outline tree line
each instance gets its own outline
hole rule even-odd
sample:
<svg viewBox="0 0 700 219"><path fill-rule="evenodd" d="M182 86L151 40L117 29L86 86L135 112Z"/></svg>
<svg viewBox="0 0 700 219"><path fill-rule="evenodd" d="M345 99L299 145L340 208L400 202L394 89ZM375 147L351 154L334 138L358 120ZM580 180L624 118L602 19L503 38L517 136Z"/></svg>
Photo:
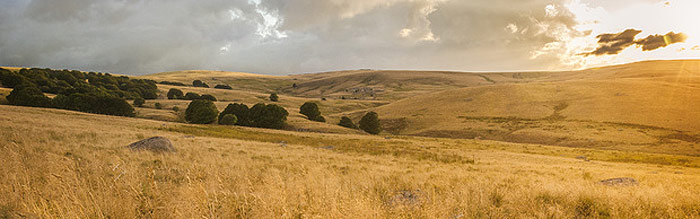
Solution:
<svg viewBox="0 0 700 219"><path fill-rule="evenodd" d="M16 72L0 68L0 84L4 87L13 88L12 92L7 97L8 102L13 105L41 107L49 107L101 114L124 116L134 116L134 108L125 100L138 98L153 99L157 98L157 88L155 80L131 79L125 76L114 76L108 73L100 73L92 72L86 73L73 70L57 70L33 68L29 69L25 68ZM54 98L47 97L43 93L56 94Z"/></svg>

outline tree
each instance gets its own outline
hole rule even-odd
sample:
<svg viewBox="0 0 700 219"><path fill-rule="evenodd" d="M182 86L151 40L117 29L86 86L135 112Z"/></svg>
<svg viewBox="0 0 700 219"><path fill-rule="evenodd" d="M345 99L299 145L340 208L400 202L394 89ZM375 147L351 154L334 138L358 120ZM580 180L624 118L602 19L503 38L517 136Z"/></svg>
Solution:
<svg viewBox="0 0 700 219"><path fill-rule="evenodd" d="M180 110L178 106L173 106L172 110L175 112L178 112Z"/></svg>
<svg viewBox="0 0 700 219"><path fill-rule="evenodd" d="M192 101L188 106L185 112L185 118L188 122L196 124L208 124L216 121L219 112L215 105L211 101L198 99Z"/></svg>
<svg viewBox="0 0 700 219"><path fill-rule="evenodd" d="M183 99L188 100L192 100L201 99L201 96L199 94L191 92L187 92L189 93L186 93Z"/></svg>
<svg viewBox="0 0 700 219"><path fill-rule="evenodd" d="M250 108L250 112L249 117L251 120L252 126L256 127L280 129L284 127L288 114L286 110L280 106L275 104L271 104L267 105L263 103L259 103Z"/></svg>
<svg viewBox="0 0 700 219"><path fill-rule="evenodd" d="M361 120L359 122L359 128L370 134L377 134L381 132L380 119L379 121L378 114L374 112L368 112L367 114L363 116Z"/></svg>
<svg viewBox="0 0 700 219"><path fill-rule="evenodd" d="M238 120L236 116L233 114L226 114L219 120L219 124L224 125L232 125L236 124Z"/></svg>
<svg viewBox="0 0 700 219"><path fill-rule="evenodd" d="M193 86L196 87L200 87L209 88L209 86L205 83L200 80L194 80L193 82Z"/></svg>
<svg viewBox="0 0 700 219"><path fill-rule="evenodd" d="M217 100L214 96L207 94L205 94L201 96L200 99L210 100L211 101L216 102Z"/></svg>
<svg viewBox="0 0 700 219"><path fill-rule="evenodd" d="M338 125L341 125L339 126L355 129L357 129L357 127L349 117L345 116L343 116L340 121Z"/></svg>
<svg viewBox="0 0 700 219"><path fill-rule="evenodd" d="M19 85L14 88L6 98L8 102L12 105L22 106L43 107L51 107L51 99L45 96L43 92L39 88L29 85Z"/></svg>
<svg viewBox="0 0 700 219"><path fill-rule="evenodd" d="M13 88L27 81L27 79L20 75L12 71L0 68L0 82L4 87Z"/></svg>
<svg viewBox="0 0 700 219"><path fill-rule="evenodd" d="M218 84L213 88L218 89L225 89L232 90L232 87L228 85L222 85Z"/></svg>
<svg viewBox="0 0 700 219"><path fill-rule="evenodd" d="M145 104L145 100L143 98L139 97L138 97L134 99L133 104L135 106L140 107L144 106L142 105Z"/></svg>
<svg viewBox="0 0 700 219"><path fill-rule="evenodd" d="M167 98L170 99L182 99L184 95L183 91L179 90L181 89L172 88L168 91L167 96Z"/></svg>
<svg viewBox="0 0 700 219"><path fill-rule="evenodd" d="M247 105L239 103L233 103L235 104L230 104L223 110L219 116L219 121L221 121L223 117L224 116L228 114L232 114L236 116L237 118L237 125L250 126L251 124L249 118L249 109Z"/></svg>
<svg viewBox="0 0 700 219"><path fill-rule="evenodd" d="M162 104L158 102L157 101L154 105L156 109L162 109Z"/></svg>
<svg viewBox="0 0 700 219"><path fill-rule="evenodd" d="M317 117L321 115L321 113L318 108L318 106L316 103L312 102L305 102L300 108L300 113L306 116L307 116L308 119L312 120Z"/></svg>
<svg viewBox="0 0 700 219"><path fill-rule="evenodd" d="M279 101L279 97L276 93L272 93L269 97L270 100L274 102L278 102Z"/></svg>

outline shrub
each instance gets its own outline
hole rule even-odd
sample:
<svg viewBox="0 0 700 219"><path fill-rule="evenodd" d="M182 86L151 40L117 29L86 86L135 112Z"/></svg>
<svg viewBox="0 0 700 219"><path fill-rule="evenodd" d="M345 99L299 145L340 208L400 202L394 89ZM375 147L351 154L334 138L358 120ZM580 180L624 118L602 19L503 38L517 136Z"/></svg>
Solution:
<svg viewBox="0 0 700 219"><path fill-rule="evenodd" d="M274 102L275 102L279 101L279 97L276 93L272 93L269 97L270 100Z"/></svg>
<svg viewBox="0 0 700 219"><path fill-rule="evenodd" d="M232 87L228 85L217 85L213 88L220 89L225 89L232 90Z"/></svg>
<svg viewBox="0 0 700 219"><path fill-rule="evenodd" d="M200 99L210 100L211 101L216 102L217 100L214 96L207 94L205 94L201 96Z"/></svg>
<svg viewBox="0 0 700 219"><path fill-rule="evenodd" d="M349 117L345 116L343 116L340 121L338 125L341 125L339 126L355 129L357 129L357 127Z"/></svg>
<svg viewBox="0 0 700 219"><path fill-rule="evenodd" d="M135 106L142 107L143 105L144 103L145 105L145 100L143 98L139 97L138 97L134 99L133 104Z"/></svg>
<svg viewBox="0 0 700 219"><path fill-rule="evenodd" d="M155 104L155 108L158 109L162 109L162 107L161 103L157 102Z"/></svg>
<svg viewBox="0 0 700 219"><path fill-rule="evenodd" d="M323 116L319 115L317 116L309 119L312 121L321 122L326 122L325 118Z"/></svg>
<svg viewBox="0 0 700 219"><path fill-rule="evenodd" d="M175 112L179 112L179 110L180 110L178 106L173 106L172 110Z"/></svg>
<svg viewBox="0 0 700 219"><path fill-rule="evenodd" d="M158 83L166 85L181 86L187 86L186 84L179 82L166 81L162 81Z"/></svg>
<svg viewBox="0 0 700 219"><path fill-rule="evenodd" d="M188 100L192 100L201 99L201 96L199 94L191 92L187 92L189 93L186 93L183 99Z"/></svg>
<svg viewBox="0 0 700 219"><path fill-rule="evenodd" d="M17 85L6 98L8 102L12 105L22 106L43 107L51 107L51 99L45 96L43 92L39 88L29 85Z"/></svg>
<svg viewBox="0 0 700 219"><path fill-rule="evenodd" d="M235 104L230 104L223 110L219 116L219 121L221 121L223 117L224 116L228 114L232 114L236 116L237 118L237 125L250 126L251 124L249 118L249 110L248 106L244 104L234 103Z"/></svg>
<svg viewBox="0 0 700 219"><path fill-rule="evenodd" d="M238 119L234 114L226 114L219 120L219 124L224 125L234 125L237 123Z"/></svg>
<svg viewBox="0 0 700 219"><path fill-rule="evenodd" d="M318 106L316 103L312 102L305 102L300 108L300 113L306 116L307 116L307 118L311 120L321 115L321 113L318 108Z"/></svg>
<svg viewBox="0 0 700 219"><path fill-rule="evenodd" d="M284 127L288 114L286 110L280 106L275 104L271 104L267 105L263 103L259 103L250 108L249 113L249 117L251 121L252 126L256 127L269 128L273 128L280 129Z"/></svg>
<svg viewBox="0 0 700 219"><path fill-rule="evenodd" d="M378 114L374 112L368 112L367 114L363 116L359 122L359 128L370 134L377 134L381 132L380 122L378 116Z"/></svg>
<svg viewBox="0 0 700 219"><path fill-rule="evenodd" d="M168 91L167 96L167 98L170 99L182 99L184 95L183 91L179 90L181 89L172 88Z"/></svg>
<svg viewBox="0 0 700 219"><path fill-rule="evenodd" d="M193 86L196 87L200 87L209 88L209 86L205 83L200 80L194 80L193 82Z"/></svg>
<svg viewBox="0 0 700 219"><path fill-rule="evenodd" d="M54 107L64 109L74 110L83 112L100 114L122 116L135 116L134 108L122 98L91 93L75 93L68 96L63 95L59 95L54 98L52 102Z"/></svg>
<svg viewBox="0 0 700 219"><path fill-rule="evenodd" d="M217 116L219 112L215 105L211 101L198 99L192 101L188 106L185 112L185 118L188 122L196 124L208 124L216 121Z"/></svg>

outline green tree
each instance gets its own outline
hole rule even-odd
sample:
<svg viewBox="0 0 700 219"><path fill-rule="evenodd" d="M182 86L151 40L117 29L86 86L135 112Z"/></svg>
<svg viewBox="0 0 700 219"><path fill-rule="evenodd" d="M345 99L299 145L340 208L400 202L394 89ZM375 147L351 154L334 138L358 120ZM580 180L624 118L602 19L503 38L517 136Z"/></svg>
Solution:
<svg viewBox="0 0 700 219"><path fill-rule="evenodd" d="M180 108L177 106L173 106L172 110L175 112L179 112Z"/></svg>
<svg viewBox="0 0 700 219"><path fill-rule="evenodd" d="M356 129L357 129L357 127L349 117L345 116L343 116L340 121L338 125L349 128Z"/></svg>
<svg viewBox="0 0 700 219"><path fill-rule="evenodd" d="M196 124L208 124L216 121L219 112L215 105L211 101L198 99L192 101L188 106L185 112L185 118L188 122Z"/></svg>
<svg viewBox="0 0 700 219"><path fill-rule="evenodd" d="M205 94L201 96L200 99L210 100L211 101L216 102L217 100L214 96L207 94Z"/></svg>
<svg viewBox="0 0 700 219"><path fill-rule="evenodd" d="M321 114L321 112L320 112L317 104L313 102L305 102L300 108L300 113L306 116L307 116L308 119L312 120L315 118L319 117Z"/></svg>
<svg viewBox="0 0 700 219"><path fill-rule="evenodd" d="M270 100L274 102L278 102L279 101L279 97L276 93L272 93L269 97Z"/></svg>
<svg viewBox="0 0 700 219"><path fill-rule="evenodd" d="M315 117L310 119L311 121L322 122L326 122L325 118L323 116L319 115Z"/></svg>
<svg viewBox="0 0 700 219"><path fill-rule="evenodd" d="M50 107L52 102L50 98L44 95L44 94L39 88L29 85L19 85L14 88L6 98L8 102L12 105L22 106L43 107Z"/></svg>
<svg viewBox="0 0 700 219"><path fill-rule="evenodd" d="M224 125L234 125L237 123L238 119L234 114L226 114L219 120L219 124Z"/></svg>
<svg viewBox="0 0 700 219"><path fill-rule="evenodd" d="M367 114L363 116L359 122L359 128L370 134L377 134L381 132L381 130L380 121L377 113L373 112L368 112Z"/></svg>
<svg viewBox="0 0 700 219"><path fill-rule="evenodd" d="M184 97L184 93L180 89L172 88L168 91L167 96L167 98L170 99L182 99Z"/></svg>
<svg viewBox="0 0 700 219"><path fill-rule="evenodd" d="M219 121L221 121L223 117L224 116L228 114L232 114L236 116L237 118L237 125L250 126L251 124L249 118L249 109L247 105L240 103L232 103L234 104L230 104L220 113L219 117Z"/></svg>
<svg viewBox="0 0 700 219"><path fill-rule="evenodd" d="M200 80L194 80L193 82L193 86L196 87L202 87L209 88L209 86L205 83Z"/></svg>
<svg viewBox="0 0 700 219"><path fill-rule="evenodd" d="M187 100L192 100L201 99L201 96L199 94L191 92L189 92L185 94L184 99Z"/></svg>
<svg viewBox="0 0 700 219"><path fill-rule="evenodd" d="M162 104L158 102L157 101L154 105L156 109L162 109Z"/></svg>
<svg viewBox="0 0 700 219"><path fill-rule="evenodd" d="M267 105L263 103L259 103L251 107L249 117L251 120L252 126L256 127L280 129L284 127L288 114L286 110L280 106L275 104L271 104Z"/></svg>
<svg viewBox="0 0 700 219"><path fill-rule="evenodd" d="M13 88L23 83L27 82L27 79L19 74L16 73L9 70L4 69L0 68L0 82L4 87Z"/></svg>
<svg viewBox="0 0 700 219"><path fill-rule="evenodd" d="M145 104L145 100L143 98L139 97L138 97L134 99L133 104L135 106L140 107L144 106L142 105Z"/></svg>

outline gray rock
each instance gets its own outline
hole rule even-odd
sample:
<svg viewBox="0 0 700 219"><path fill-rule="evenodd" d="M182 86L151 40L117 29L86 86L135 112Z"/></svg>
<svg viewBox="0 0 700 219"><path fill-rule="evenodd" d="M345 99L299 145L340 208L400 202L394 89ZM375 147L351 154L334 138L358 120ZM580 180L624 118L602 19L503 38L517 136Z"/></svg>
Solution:
<svg viewBox="0 0 700 219"><path fill-rule="evenodd" d="M129 148L132 150L145 150L158 153L169 152L177 152L173 145L171 141L166 138L162 137L152 137L147 139L146 139L135 142L127 146Z"/></svg>
<svg viewBox="0 0 700 219"><path fill-rule="evenodd" d="M625 177L621 177L617 178L613 178L602 180L599 183L603 185L612 186L633 186L638 184L637 180L633 179L635 178Z"/></svg>
<svg viewBox="0 0 700 219"><path fill-rule="evenodd" d="M585 161L589 161L589 160L586 156L580 155L582 156L577 156L576 159L579 159Z"/></svg>

